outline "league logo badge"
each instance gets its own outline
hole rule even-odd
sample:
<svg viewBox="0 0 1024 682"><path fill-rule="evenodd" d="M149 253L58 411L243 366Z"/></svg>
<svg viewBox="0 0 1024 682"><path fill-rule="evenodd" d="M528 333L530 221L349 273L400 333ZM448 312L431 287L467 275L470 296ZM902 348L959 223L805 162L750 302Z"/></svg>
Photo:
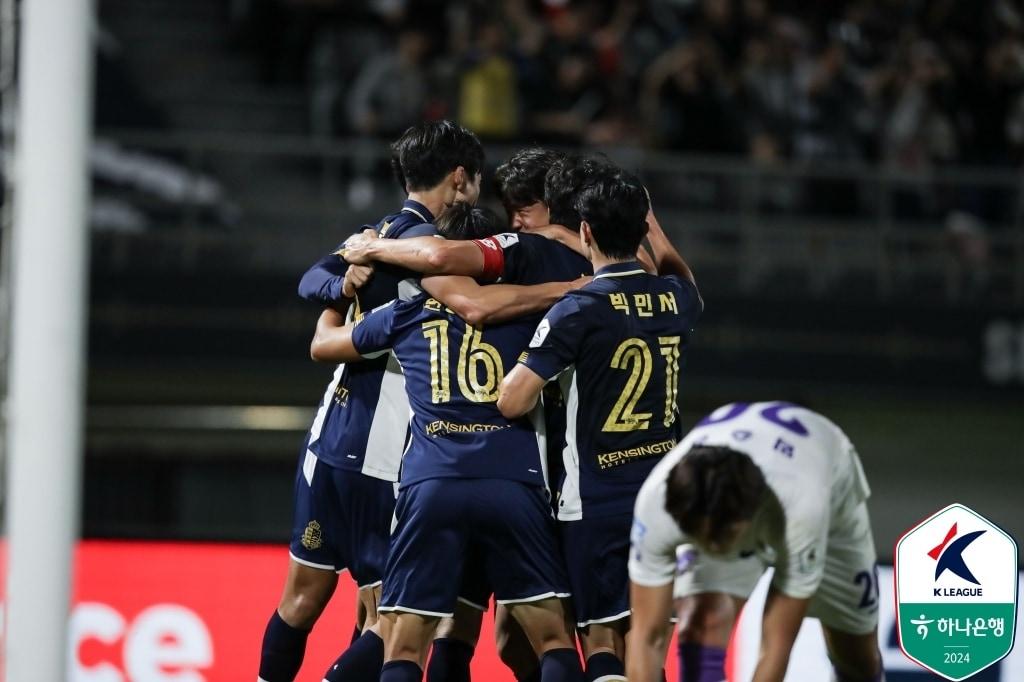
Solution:
<svg viewBox="0 0 1024 682"><path fill-rule="evenodd" d="M897 543L895 554L895 586L900 647L907 657L945 679L956 681L963 680L992 665L1007 655L1013 645L1017 607L1017 546L1013 539L997 526L972 510L960 504L953 504L939 511L906 532Z"/></svg>

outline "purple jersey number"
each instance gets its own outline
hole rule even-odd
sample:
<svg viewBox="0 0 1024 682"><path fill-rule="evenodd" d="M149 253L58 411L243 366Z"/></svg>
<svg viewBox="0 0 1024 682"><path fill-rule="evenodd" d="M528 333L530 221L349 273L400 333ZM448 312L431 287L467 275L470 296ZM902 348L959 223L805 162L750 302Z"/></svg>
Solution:
<svg viewBox="0 0 1024 682"><path fill-rule="evenodd" d="M786 402L773 402L761 410L759 414L763 419L801 437L805 437L809 435L807 428L796 418L785 418L780 415L781 410L790 407L796 407L796 405ZM733 403L724 414L716 417L708 416L698 423L698 427L727 422L733 420L748 411L751 406L749 403Z"/></svg>

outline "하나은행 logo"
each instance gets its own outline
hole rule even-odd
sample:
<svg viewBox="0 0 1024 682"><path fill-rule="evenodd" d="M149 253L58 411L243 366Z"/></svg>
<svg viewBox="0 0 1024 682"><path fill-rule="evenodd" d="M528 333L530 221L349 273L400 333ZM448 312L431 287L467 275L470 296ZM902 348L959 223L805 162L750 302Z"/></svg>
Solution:
<svg viewBox="0 0 1024 682"><path fill-rule="evenodd" d="M1014 637L1017 606L1017 546L1012 538L989 520L963 505L953 504L937 512L907 531L898 541L894 555L898 629L900 647L909 658L936 674L950 680L962 680L996 663L1010 652Z"/></svg>

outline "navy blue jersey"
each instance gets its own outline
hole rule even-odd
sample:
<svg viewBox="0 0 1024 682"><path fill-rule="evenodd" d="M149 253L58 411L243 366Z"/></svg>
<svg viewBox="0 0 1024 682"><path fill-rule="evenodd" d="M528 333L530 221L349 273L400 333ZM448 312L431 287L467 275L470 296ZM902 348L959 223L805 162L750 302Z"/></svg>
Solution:
<svg viewBox="0 0 1024 682"><path fill-rule="evenodd" d="M523 285L531 285L561 281L569 281L594 273L590 261L570 248L556 241L539 235L527 233L503 233L496 236L474 241L485 255L485 279Z"/></svg>
<svg viewBox="0 0 1024 682"><path fill-rule="evenodd" d="M511 284L532 285L557 281L570 281L593 273L592 265L589 260L560 242L530 233L507 233L476 241L485 257L485 279L494 279ZM562 455L565 444L566 406L556 386L553 391L546 391L543 399L547 448L546 456L548 473L553 489L558 490L563 476ZM537 323L543 315L539 313L529 318Z"/></svg>
<svg viewBox="0 0 1024 682"><path fill-rule="evenodd" d="M413 412L411 442L402 462L401 487L432 478L491 478L513 480L540 486L545 484L542 460L543 436L536 431L534 418L505 419L496 407L498 389L507 368L511 368L532 334L532 325L520 321L474 329L436 300L423 295L408 301L396 301L366 314L355 326L352 339L357 351L365 356L391 349L404 371L409 402Z"/></svg>
<svg viewBox="0 0 1024 682"><path fill-rule="evenodd" d="M526 353L518 360L547 381L559 375L567 405L565 462L566 473L559 500L559 519L566 520L631 512L638 488L659 459L673 447L681 435L677 407L679 376L692 331L703 307L694 284L680 277L648 275L636 261L608 266L595 273L594 281L560 300L541 321Z"/></svg>
<svg viewBox="0 0 1024 682"><path fill-rule="evenodd" d="M309 450L331 466L358 471L368 475L392 481L397 480L402 453L405 443L408 406L401 369L393 359L384 356L367 362L338 366L325 394L311 429ZM299 287L300 296L328 305L341 300L341 289L347 264L339 255L331 254L322 259L304 275ZM420 203L406 199L401 212L387 216L375 226L381 238L408 238L436 234L432 214ZM357 319L363 310L372 309L396 298L399 281L419 276L400 268L377 264L372 279L358 292L352 315Z"/></svg>

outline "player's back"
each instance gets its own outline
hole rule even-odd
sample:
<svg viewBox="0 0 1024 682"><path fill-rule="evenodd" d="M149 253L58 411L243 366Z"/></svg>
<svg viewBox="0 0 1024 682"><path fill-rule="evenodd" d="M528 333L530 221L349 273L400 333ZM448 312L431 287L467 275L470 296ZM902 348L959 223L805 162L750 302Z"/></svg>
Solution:
<svg viewBox="0 0 1024 682"><path fill-rule="evenodd" d="M782 401L749 403L733 403L720 407L700 421L685 437L671 459L675 461L694 445L725 445L748 454L762 470L766 479L784 507L797 506L808 497L818 494L830 495L832 507L860 502L867 498L870 491L851 442L839 427L822 415L800 406Z"/></svg>
<svg viewBox="0 0 1024 682"><path fill-rule="evenodd" d="M368 347L391 347L405 374L406 388L413 413L411 442L403 460L402 487L429 478L504 478L541 486L546 484L540 454L544 448L542 435L535 427L537 412L515 421L504 418L497 409L498 388L507 369L511 368L533 332L533 323L520 321L475 329L438 301L423 295L409 301L400 301L367 315L356 328L354 340L362 353Z"/></svg>
<svg viewBox="0 0 1024 682"><path fill-rule="evenodd" d="M701 311L701 303L693 284L676 277L657 277L644 272L637 263L622 263L600 269L591 283L567 296L567 308L575 307L580 339L573 372L562 376L568 398L566 462L567 475L560 502L559 517L568 520L586 515L630 513L637 490L659 459L675 445L681 435L677 406L681 368L692 330Z"/></svg>

